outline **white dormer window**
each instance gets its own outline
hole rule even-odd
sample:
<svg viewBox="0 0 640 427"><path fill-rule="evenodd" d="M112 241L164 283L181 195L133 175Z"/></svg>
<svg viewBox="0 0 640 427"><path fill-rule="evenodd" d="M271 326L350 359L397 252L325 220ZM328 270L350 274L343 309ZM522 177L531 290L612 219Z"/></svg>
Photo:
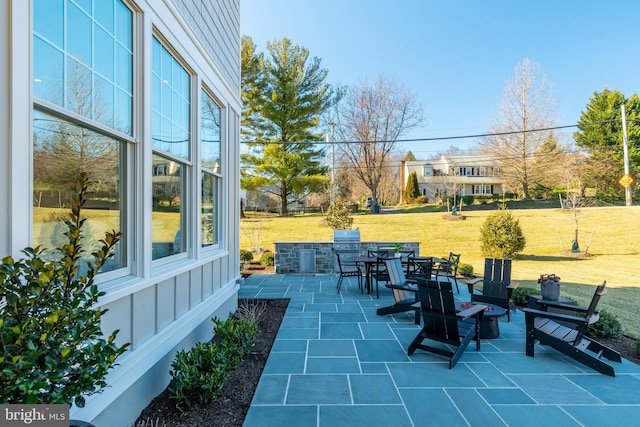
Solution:
<svg viewBox="0 0 640 427"><path fill-rule="evenodd" d="M433 168L430 166L425 166L423 170L423 176L428 177L432 176L433 174Z"/></svg>

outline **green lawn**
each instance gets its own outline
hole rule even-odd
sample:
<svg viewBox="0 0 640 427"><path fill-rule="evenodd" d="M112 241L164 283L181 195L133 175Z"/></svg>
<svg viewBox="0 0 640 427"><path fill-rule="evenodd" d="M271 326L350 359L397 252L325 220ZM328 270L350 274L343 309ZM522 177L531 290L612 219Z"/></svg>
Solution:
<svg viewBox="0 0 640 427"><path fill-rule="evenodd" d="M510 211L520 220L527 243L522 255L514 261L512 279L522 286L537 287L536 279L542 273L555 273L561 277L561 294L584 304L590 301L595 285L607 280L608 293L601 301L599 306L617 315L629 336L640 338L640 241L640 207L583 208L578 215L580 231L579 237L580 247L583 251L594 234L588 251L591 257L580 259L563 255L558 231L565 246L569 250L574 234L574 223L571 213L557 209L515 209ZM480 249L480 228L486 218L492 211L465 211L466 221L444 221L442 212L427 212L354 216L354 228L360 229L362 240L419 241L422 255L444 256L451 251L461 254L461 262L472 264L477 274L482 274L484 256ZM274 250L274 241L299 240L332 240L332 230L322 225L324 217L307 215L290 217L254 216L250 213L241 223L241 248L259 246Z"/></svg>

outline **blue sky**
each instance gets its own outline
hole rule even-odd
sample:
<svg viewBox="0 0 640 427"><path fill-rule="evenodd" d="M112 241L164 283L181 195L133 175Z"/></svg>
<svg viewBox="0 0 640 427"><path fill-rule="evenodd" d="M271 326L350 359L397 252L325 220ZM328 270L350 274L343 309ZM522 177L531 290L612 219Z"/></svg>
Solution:
<svg viewBox="0 0 640 427"><path fill-rule="evenodd" d="M640 13L640 0L469 0L465 1L445 0L241 0L241 33L252 37L259 51L266 52L266 42L286 36L309 50L311 55L322 59L322 66L329 70L328 81L333 84L354 85L364 79L373 80L380 74L394 78L416 94L424 109L426 123L422 128L413 130L406 138L428 138L486 133L488 120L496 116L506 82L512 78L516 64L526 58L537 62L551 84L556 101L558 125L576 124L594 91L606 88L620 91L627 97L638 90L640 79L640 50L636 28ZM419 158L426 158L451 146L466 149L478 142L472 138L458 140L403 143L402 149L409 149Z"/></svg>

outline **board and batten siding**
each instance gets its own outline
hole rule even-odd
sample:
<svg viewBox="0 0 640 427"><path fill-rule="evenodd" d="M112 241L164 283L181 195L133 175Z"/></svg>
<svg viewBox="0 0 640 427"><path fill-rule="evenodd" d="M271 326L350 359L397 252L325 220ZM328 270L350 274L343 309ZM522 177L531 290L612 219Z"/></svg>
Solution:
<svg viewBox="0 0 640 427"><path fill-rule="evenodd" d="M225 318L237 308L239 269L239 232L240 95L240 0L121 0L133 13L133 105L134 125L128 152L132 195L129 235L131 259L127 272L113 279L99 279L99 286L107 292L100 301L101 307L108 310L101 320L105 336L118 329L117 343L130 343L130 347L107 377L108 387L101 393L87 397L85 408L71 407L70 418L90 422L98 427L133 425L141 410L168 385L170 366L177 351L190 348L197 342L211 339L213 331L212 317ZM191 98L197 97L204 86L223 110L221 155L220 245L203 249L198 239L200 214L199 162L195 159L189 167L187 202L190 215L187 226L191 245L182 257L164 263L151 261L152 172L151 67L151 39L160 38L188 69L193 87ZM21 257L20 250L33 243L33 112L37 102L33 92L33 14L38 2L19 0L0 0L0 26L5 29L0 36L0 95L4 101L0 107L0 206L0 256ZM198 119L194 117L192 123L196 144Z"/></svg>

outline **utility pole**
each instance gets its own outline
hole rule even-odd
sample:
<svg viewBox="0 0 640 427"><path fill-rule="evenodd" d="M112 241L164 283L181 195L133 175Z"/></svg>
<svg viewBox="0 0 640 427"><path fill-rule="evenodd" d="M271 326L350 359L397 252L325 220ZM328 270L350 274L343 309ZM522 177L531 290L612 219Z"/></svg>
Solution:
<svg viewBox="0 0 640 427"><path fill-rule="evenodd" d="M621 106L622 121L623 133L623 143L624 165L624 169L625 177L629 177L629 170L628 147L628 143L626 121L626 116L625 107L623 103ZM631 183L627 184L629 185L625 185L625 192L626 206L632 206L632 192Z"/></svg>
<svg viewBox="0 0 640 427"><path fill-rule="evenodd" d="M326 143L331 142L332 153L331 158L331 205L335 204L335 145L334 136L335 124L330 122L331 130L331 134L326 136L328 142ZM329 140L330 137L330 141Z"/></svg>

